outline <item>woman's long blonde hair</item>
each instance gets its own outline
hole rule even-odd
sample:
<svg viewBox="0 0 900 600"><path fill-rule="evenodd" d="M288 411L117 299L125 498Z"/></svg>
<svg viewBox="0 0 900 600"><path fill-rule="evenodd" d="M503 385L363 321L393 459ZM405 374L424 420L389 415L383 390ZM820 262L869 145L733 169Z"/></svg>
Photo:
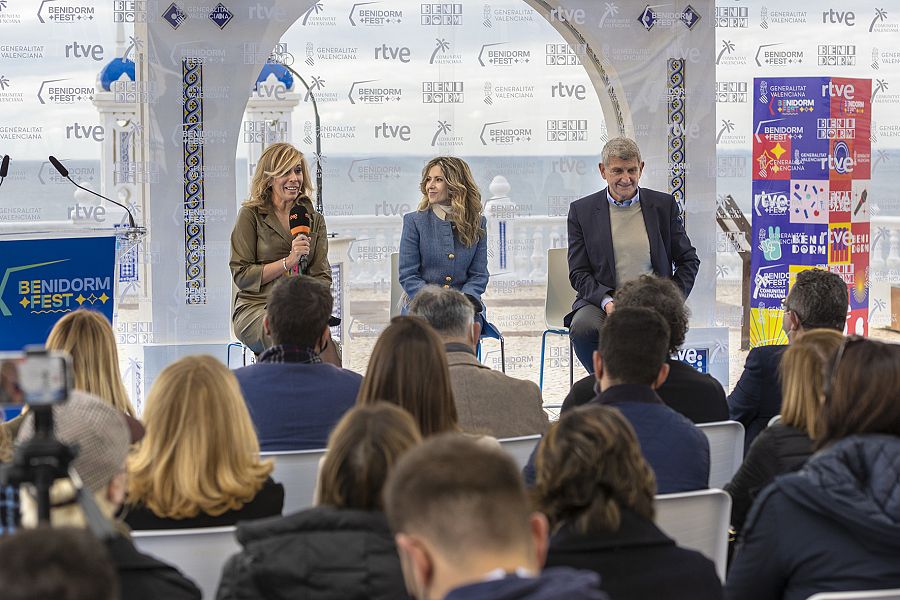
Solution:
<svg viewBox="0 0 900 600"><path fill-rule="evenodd" d="M79 309L67 314L57 321L50 333L45 344L48 350L64 351L71 356L75 388L94 395L132 417L136 417L136 413L128 397L120 371L115 336L111 325L104 315L96 311L85 309Z"/></svg>
<svg viewBox="0 0 900 600"><path fill-rule="evenodd" d="M785 351L779 366L782 380L782 395L781 422L804 431L813 439L816 433L816 424L820 417L824 382L824 371L844 339L840 332L830 329L813 329L805 332L792 342Z"/></svg>
<svg viewBox="0 0 900 600"><path fill-rule="evenodd" d="M272 206L272 183L274 178L284 176L299 164L302 168L303 178L299 199L312 200L314 190L309 173L309 169L303 153L289 143L278 142L268 146L258 160L250 186L250 197L242 203L242 206L262 209L267 212Z"/></svg>
<svg viewBox="0 0 900 600"><path fill-rule="evenodd" d="M420 190L423 196L417 210L422 211L428 209L429 205L426 187L426 179L432 167L437 166L441 168L448 188L452 211L450 217L456 228L457 234L461 242L468 247L475 245L486 233L481 226L481 221L483 210L480 191L466 162L459 158L442 156L431 159L424 167L420 183Z"/></svg>
<svg viewBox="0 0 900 600"><path fill-rule="evenodd" d="M174 518L194 517L202 512L214 516L240 508L255 497L273 469L271 461L260 462L259 444L236 378L228 368L210 355L185 357L164 369L153 383L147 399L144 420L146 435L128 461L129 480L128 503L142 503L158 516Z"/></svg>

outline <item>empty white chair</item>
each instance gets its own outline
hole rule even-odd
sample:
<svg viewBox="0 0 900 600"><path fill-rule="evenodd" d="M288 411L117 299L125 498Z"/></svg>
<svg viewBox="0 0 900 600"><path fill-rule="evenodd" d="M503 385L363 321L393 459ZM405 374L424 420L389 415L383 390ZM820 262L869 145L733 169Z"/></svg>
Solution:
<svg viewBox="0 0 900 600"><path fill-rule="evenodd" d="M206 528L141 531L132 532L132 539L139 550L175 566L196 583L201 590L204 599L214 599L224 564L230 556L240 551L240 547L234 536L235 526Z"/></svg>
<svg viewBox="0 0 900 600"><path fill-rule="evenodd" d="M742 424L736 421L723 421L717 422L697 424L698 428L707 436L710 448L710 474L708 484L710 488L722 488L729 482L740 467L743 460L744 450L744 428Z"/></svg>
<svg viewBox="0 0 900 600"><path fill-rule="evenodd" d="M548 333L569 337L569 369L570 389L573 384L574 378L574 354L569 336L569 329L563 325L564 318L571 310L572 305L577 297L577 292L572 288L568 275L567 248L554 248L547 250L548 270L545 303L545 318L546 328L542 334L539 385L543 389L545 361L546 339Z"/></svg>
<svg viewBox="0 0 900 600"><path fill-rule="evenodd" d="M779 414L774 416L768 421L767 426L768 427L769 427L781 421L781 415Z"/></svg>
<svg viewBox="0 0 900 600"><path fill-rule="evenodd" d="M261 452L261 458L274 460L273 479L284 486L285 494L283 513L286 515L312 506L318 476L319 462L325 453L325 449L273 452Z"/></svg>
<svg viewBox="0 0 900 600"><path fill-rule="evenodd" d="M861 591L841 592L828 592L818 593L808 598L808 600L900 600L900 589L891 589L889 590Z"/></svg>
<svg viewBox="0 0 900 600"><path fill-rule="evenodd" d="M655 523L680 546L698 551L712 560L720 577L724 581L726 572L728 536L731 508L731 497L724 491L717 489L672 494L657 495L655 500L656 514Z"/></svg>
<svg viewBox="0 0 900 600"><path fill-rule="evenodd" d="M399 253L395 252L390 254L391 270L390 305L389 312L391 318L401 315L401 300L403 293L403 289L399 281Z"/></svg>
<svg viewBox="0 0 900 600"><path fill-rule="evenodd" d="M506 438L498 440L502 448L507 452L513 456L520 468L524 468L533 450L541 439L541 435L536 434L534 435L522 436L510 438Z"/></svg>

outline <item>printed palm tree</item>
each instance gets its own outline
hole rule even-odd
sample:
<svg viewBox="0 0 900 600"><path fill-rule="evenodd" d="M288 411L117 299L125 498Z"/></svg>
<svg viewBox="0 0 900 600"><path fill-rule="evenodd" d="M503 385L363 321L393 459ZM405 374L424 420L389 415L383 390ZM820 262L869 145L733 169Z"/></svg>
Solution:
<svg viewBox="0 0 900 600"><path fill-rule="evenodd" d="M130 60L129 56L133 50L141 50L144 44L142 40L133 36L129 36L129 40L130 44L126 49L122 57L123 60Z"/></svg>
<svg viewBox="0 0 900 600"><path fill-rule="evenodd" d="M9 79L4 76L0 75L0 90L4 90L7 86L8 87L10 83Z"/></svg>
<svg viewBox="0 0 900 600"><path fill-rule="evenodd" d="M878 150L876 159L872 165L871 170L873 174L882 160L883 161L887 162L890 160L887 154L886 150Z"/></svg>
<svg viewBox="0 0 900 600"><path fill-rule="evenodd" d="M727 40L723 40L722 44L722 48L717 56L715 63L718 65L724 53L731 54L735 50L735 46L732 42Z"/></svg>
<svg viewBox="0 0 900 600"><path fill-rule="evenodd" d="M715 340L713 348L709 358L709 362L710 364L716 361L717 357L721 354L726 353L726 349L724 343L720 340Z"/></svg>
<svg viewBox="0 0 900 600"><path fill-rule="evenodd" d="M731 120L723 119L722 122L722 127L719 131L716 139L716 143L720 143L719 142L722 136L726 131L729 133L733 131L735 126Z"/></svg>
<svg viewBox="0 0 900 600"><path fill-rule="evenodd" d="M449 48L449 42L443 39L437 38L436 39L437 44L430 58L429 64L432 64L438 52L446 52Z"/></svg>
<svg viewBox="0 0 900 600"><path fill-rule="evenodd" d="M438 120L438 127L432 139L431 145L434 146L438 137L442 134L449 133L451 130L451 126L448 121L442 121Z"/></svg>
<svg viewBox="0 0 900 600"><path fill-rule="evenodd" d="M870 24L869 30L867 31L872 32L875 24L879 21L883 21L887 18L887 13L884 9L876 8L875 11L875 16Z"/></svg>
<svg viewBox="0 0 900 600"><path fill-rule="evenodd" d="M870 101L874 101L874 99L878 93L882 91L886 91L889 87L886 81L882 79L876 79L876 85L873 91Z"/></svg>
<svg viewBox="0 0 900 600"><path fill-rule="evenodd" d="M304 15L303 22L302 20L302 25L306 26L309 16L314 13L317 14L323 10L323 2L316 2L313 6L308 9Z"/></svg>
<svg viewBox="0 0 900 600"><path fill-rule="evenodd" d="M6 8L7 6L7 0L0 0L0 10L2 10Z"/></svg>
<svg viewBox="0 0 900 600"><path fill-rule="evenodd" d="M312 82L307 91L304 101L308 101L313 90L321 89L325 86L325 80L316 76L311 76Z"/></svg>
<svg viewBox="0 0 900 600"><path fill-rule="evenodd" d="M874 306L870 309L869 316L869 322L871 322L873 316L878 312L886 308L885 300L877 298L872 298L871 302Z"/></svg>
<svg viewBox="0 0 900 600"><path fill-rule="evenodd" d="M724 279L728 275L730 270L728 266L721 264L716 264L716 278L720 278Z"/></svg>
<svg viewBox="0 0 900 600"><path fill-rule="evenodd" d="M606 19L610 16L614 16L618 14L618 6L614 3L604 2L605 8L604 14L601 17L599 23L599 27L602 28Z"/></svg>

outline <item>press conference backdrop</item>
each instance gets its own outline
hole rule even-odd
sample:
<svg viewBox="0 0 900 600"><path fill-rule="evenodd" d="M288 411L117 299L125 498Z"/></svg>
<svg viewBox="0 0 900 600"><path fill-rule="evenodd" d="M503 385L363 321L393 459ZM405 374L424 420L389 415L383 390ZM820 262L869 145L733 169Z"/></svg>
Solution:
<svg viewBox="0 0 900 600"><path fill-rule="evenodd" d="M140 380L140 344L227 337L227 236L262 144L285 137L323 165L326 215L397 215L416 205L420 166L431 155L450 152L467 158L486 197L490 180L503 174L519 215L564 215L570 201L601 186L595 167L601 144L624 125L646 151L645 185L668 190L686 172L684 199L689 229L704 261L697 298L708 303L693 314L698 324L739 325L740 310L722 313L711 300L714 279L739 277L734 268L715 268L716 252L731 248L711 225L716 196L732 195L748 215L753 205L753 77L851 77L872 79L872 215L900 213L900 191L888 183L900 171L898 94L900 59L892 41L900 30L900 9L874 2L824 6L812 0L793 2L789 8L758 1L653 5L624 2L514 0L441 2L395 0L363 5L348 0L243 3L147 2L156 37L148 37L133 3L110 0L0 1L0 153L13 156L8 180L0 190L0 223L15 224L72 219L105 227L123 214L72 192L44 163L50 153L67 160L75 179L131 204L152 234L129 258L132 267L117 274L118 325L132 379ZM224 86L207 80L202 89L202 130L182 119L182 106L197 98L197 87L177 87L177 116L142 127L137 107L158 110L165 93L157 83L131 84L128 63L141 52L181 80L231 60L259 71L272 62L288 65L302 75L312 91L278 71L255 86L254 99L260 106L233 123L226 118L227 106L255 85L253 79ZM154 147L178 156L203 149L204 202L184 194L185 174L135 146L142 136ZM585 70L589 55L570 28L597 42L590 45L618 95L619 115ZM262 22L287 31L262 47L250 36L233 50L223 42ZM203 266L205 295L190 293L189 271ZM316 157L312 95L318 102L322 155ZM688 148L681 160L670 153L677 143ZM875 269L872 280L898 277ZM236 149L234 160L223 159L225 147ZM144 184L161 192L142 198ZM530 247L513 247L513 253L533 253ZM715 105L704 104L713 88ZM679 99L687 100L679 121Z"/></svg>

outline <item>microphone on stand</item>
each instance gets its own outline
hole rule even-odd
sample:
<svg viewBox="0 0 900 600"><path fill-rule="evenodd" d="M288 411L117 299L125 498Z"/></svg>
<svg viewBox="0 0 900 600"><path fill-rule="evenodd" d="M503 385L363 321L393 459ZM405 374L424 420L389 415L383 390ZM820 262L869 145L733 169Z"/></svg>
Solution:
<svg viewBox="0 0 900 600"><path fill-rule="evenodd" d="M61 162L53 156L49 156L49 161L62 177L67 179L78 188L88 192L102 199L110 202L123 208L127 213L129 220L129 227L132 229L138 229L130 209L125 205L100 194L77 183L69 177L69 172Z"/></svg>
<svg viewBox="0 0 900 600"><path fill-rule="evenodd" d="M289 217L290 232L292 236L303 234L309 237L311 229L311 219L307 210L302 206L294 206L291 210ZM299 273L304 274L308 269L308 255L304 255L300 257L299 269Z"/></svg>
<svg viewBox="0 0 900 600"><path fill-rule="evenodd" d="M8 170L10 159L9 155L5 155L0 163L0 187L8 174Z"/></svg>

